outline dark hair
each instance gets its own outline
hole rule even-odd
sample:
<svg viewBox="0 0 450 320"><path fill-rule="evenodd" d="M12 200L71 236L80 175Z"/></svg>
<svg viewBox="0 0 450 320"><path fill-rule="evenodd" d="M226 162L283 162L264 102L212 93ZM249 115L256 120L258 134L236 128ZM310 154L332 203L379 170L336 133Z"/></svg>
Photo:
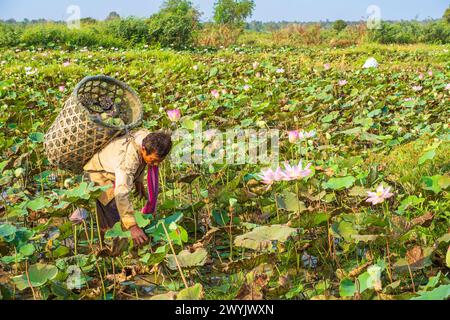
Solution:
<svg viewBox="0 0 450 320"><path fill-rule="evenodd" d="M150 134L146 137L145 137L142 144L148 154L150 154L156 151L159 158L163 159L168 155L172 148L172 144L171 135L165 132L155 132Z"/></svg>

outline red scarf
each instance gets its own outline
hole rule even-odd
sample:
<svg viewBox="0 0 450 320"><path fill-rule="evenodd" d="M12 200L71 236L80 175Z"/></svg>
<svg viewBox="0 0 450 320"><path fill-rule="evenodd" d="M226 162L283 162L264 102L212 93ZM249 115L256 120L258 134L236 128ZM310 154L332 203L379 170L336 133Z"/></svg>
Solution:
<svg viewBox="0 0 450 320"><path fill-rule="evenodd" d="M159 167L157 166L150 166L149 164L148 169L147 179L149 200L145 206L142 210L143 215L144 214L155 214L156 212L156 207L159 190Z"/></svg>

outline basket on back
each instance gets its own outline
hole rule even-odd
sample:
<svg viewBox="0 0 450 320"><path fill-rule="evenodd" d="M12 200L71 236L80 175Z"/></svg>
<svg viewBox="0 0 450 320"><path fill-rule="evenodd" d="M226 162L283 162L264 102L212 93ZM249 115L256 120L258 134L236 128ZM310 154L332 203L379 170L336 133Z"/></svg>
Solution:
<svg viewBox="0 0 450 320"><path fill-rule="evenodd" d="M137 94L127 85L110 77L102 76L94 76L83 79L77 86L52 125L46 133L44 145L47 157L51 163L61 169L70 171L74 173L81 173L85 164L99 151L115 138L140 125L143 117L143 106ZM105 111L111 113L119 123L113 123L106 121L103 117Z"/></svg>

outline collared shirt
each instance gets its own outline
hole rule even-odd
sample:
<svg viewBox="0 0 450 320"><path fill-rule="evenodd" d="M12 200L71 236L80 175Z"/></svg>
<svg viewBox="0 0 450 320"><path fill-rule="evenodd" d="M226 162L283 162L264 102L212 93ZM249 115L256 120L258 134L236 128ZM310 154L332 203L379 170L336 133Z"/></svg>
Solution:
<svg viewBox="0 0 450 320"><path fill-rule="evenodd" d="M136 223L133 206L130 200L130 194L135 182L142 182L144 178L147 165L143 160L141 153L142 143L144 139L150 132L144 129L142 129L115 139L103 149L92 157L92 159L84 166L84 170L88 173L92 181L101 186L110 184L116 186L109 189L102 194L99 199L104 205L108 204L112 199L115 199L122 223L127 230Z"/></svg>

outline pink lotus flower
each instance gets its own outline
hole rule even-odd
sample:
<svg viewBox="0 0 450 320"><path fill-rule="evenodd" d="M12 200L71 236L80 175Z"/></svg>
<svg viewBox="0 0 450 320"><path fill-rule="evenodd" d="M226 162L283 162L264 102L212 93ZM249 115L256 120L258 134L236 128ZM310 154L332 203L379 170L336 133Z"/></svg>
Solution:
<svg viewBox="0 0 450 320"><path fill-rule="evenodd" d="M326 63L325 65L324 63L324 69L327 70L331 69L331 67L330 63Z"/></svg>
<svg viewBox="0 0 450 320"><path fill-rule="evenodd" d="M292 130L294 131L289 131L288 134L289 141L290 143L294 143L298 141L299 139L299 132L296 130Z"/></svg>
<svg viewBox="0 0 450 320"><path fill-rule="evenodd" d="M271 185L275 182L299 180L309 176L313 171L309 168L313 165L310 163L304 168L301 160L298 165L291 166L286 161L284 171L279 167L275 170L270 169L262 170L258 177L261 178L263 183L267 185Z"/></svg>
<svg viewBox="0 0 450 320"><path fill-rule="evenodd" d="M263 183L267 185L271 185L275 182L282 181L284 177L283 173L280 167L278 167L275 171L270 168L265 170L262 170L260 175L259 176L262 180Z"/></svg>
<svg viewBox="0 0 450 320"><path fill-rule="evenodd" d="M390 193L390 191L391 187L384 188L382 184L380 184L376 190L376 192L367 192L368 194L368 199L365 201L373 204L371 205L375 205L383 202L387 199L393 196L393 193Z"/></svg>
<svg viewBox="0 0 450 320"><path fill-rule="evenodd" d="M301 140L310 139L316 136L316 131L312 130L313 131L306 132L303 130L301 131L297 131L297 140Z"/></svg>
<svg viewBox="0 0 450 320"><path fill-rule="evenodd" d="M313 131L305 132L303 133L305 138L308 139L310 139L316 136L316 131L312 130Z"/></svg>
<svg viewBox="0 0 450 320"><path fill-rule="evenodd" d="M422 90L424 88L422 86L418 85L417 86L413 86L412 89L413 91L417 92Z"/></svg>
<svg viewBox="0 0 450 320"><path fill-rule="evenodd" d="M181 111L178 109L174 109L176 110L171 110L167 111L167 114L169 118L172 122L176 122L180 120L181 116Z"/></svg>
<svg viewBox="0 0 450 320"><path fill-rule="evenodd" d="M62 85L58 87L58 89L60 92L64 92L65 91L65 87L66 86Z"/></svg>
<svg viewBox="0 0 450 320"><path fill-rule="evenodd" d="M214 98L218 99L220 96L219 92L217 91L219 90L212 90L211 93Z"/></svg>
<svg viewBox="0 0 450 320"><path fill-rule="evenodd" d="M288 162L285 163L285 169L283 172L283 180L287 181L298 180L302 179L308 176L313 172L310 168L312 165L312 163L310 163L305 167L303 168L302 160L300 160L299 164L296 166L290 166Z"/></svg>
<svg viewBox="0 0 450 320"><path fill-rule="evenodd" d="M338 85L342 87L343 86L344 86L348 83L347 80L339 80L338 83Z"/></svg>
<svg viewBox="0 0 450 320"><path fill-rule="evenodd" d="M88 218L88 214L85 208L78 208L73 212L69 218L70 221L74 224L80 224Z"/></svg>

